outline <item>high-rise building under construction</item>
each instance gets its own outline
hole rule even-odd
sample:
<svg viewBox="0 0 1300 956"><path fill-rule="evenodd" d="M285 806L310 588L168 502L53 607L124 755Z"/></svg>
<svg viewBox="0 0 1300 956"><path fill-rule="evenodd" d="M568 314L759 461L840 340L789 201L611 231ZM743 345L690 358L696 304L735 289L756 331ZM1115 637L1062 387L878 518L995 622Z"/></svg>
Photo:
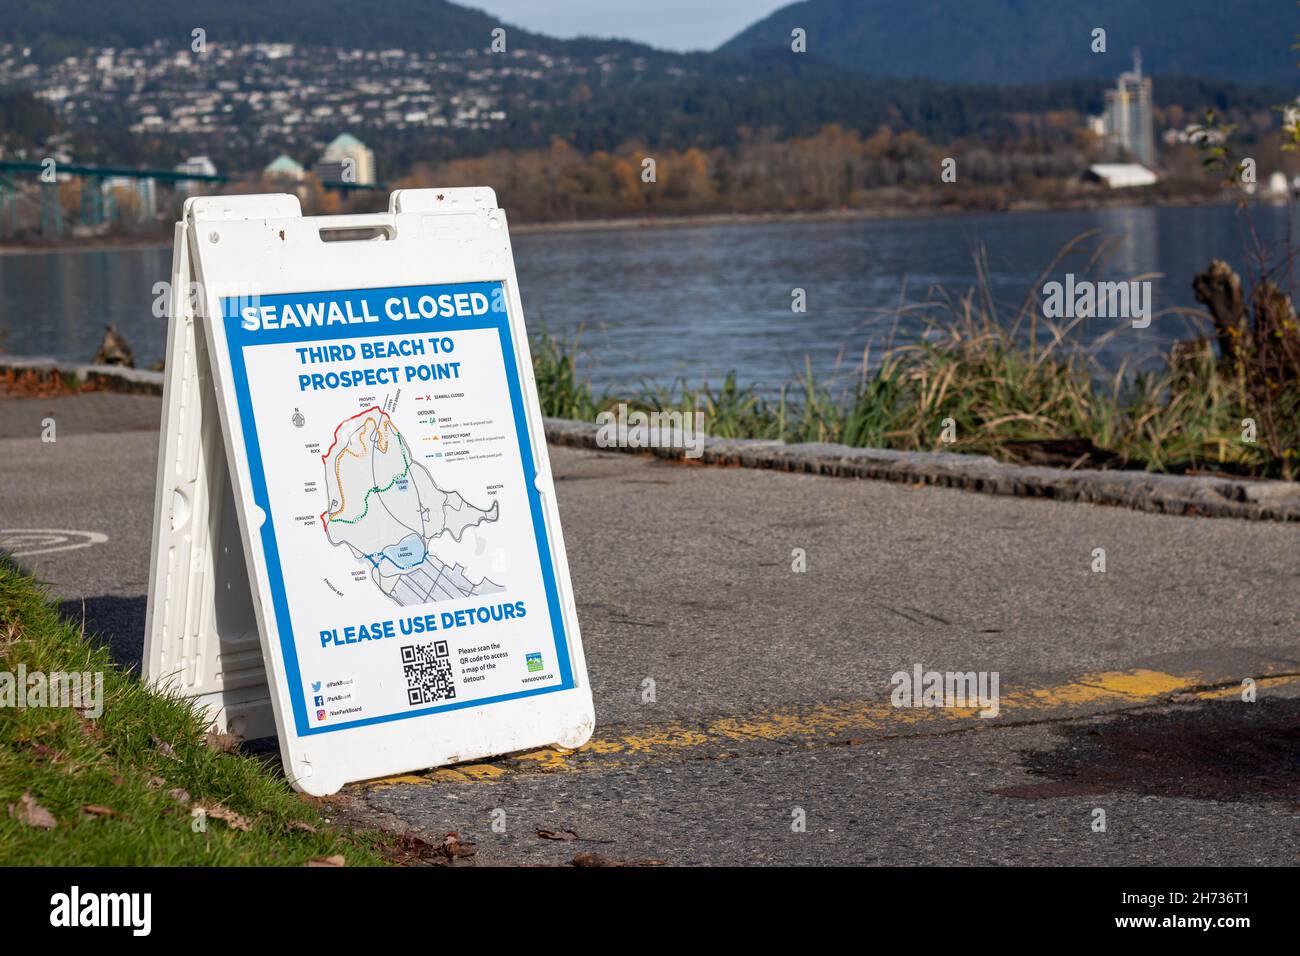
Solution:
<svg viewBox="0 0 1300 956"><path fill-rule="evenodd" d="M1116 86L1105 93L1104 132L1118 158L1131 160L1152 168L1155 164L1155 146L1152 109L1152 84L1150 78L1142 75L1141 53L1135 50L1133 70L1122 73Z"/></svg>

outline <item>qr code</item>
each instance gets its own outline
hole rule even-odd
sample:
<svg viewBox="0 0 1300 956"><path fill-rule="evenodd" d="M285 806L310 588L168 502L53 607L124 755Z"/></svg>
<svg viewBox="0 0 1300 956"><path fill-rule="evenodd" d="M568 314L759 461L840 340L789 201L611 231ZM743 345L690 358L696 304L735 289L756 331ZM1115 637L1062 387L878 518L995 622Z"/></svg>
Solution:
<svg viewBox="0 0 1300 956"><path fill-rule="evenodd" d="M413 705L432 703L456 698L452 677L452 668L447 641L437 641L431 644L402 646L400 650L403 670L407 685L408 704Z"/></svg>

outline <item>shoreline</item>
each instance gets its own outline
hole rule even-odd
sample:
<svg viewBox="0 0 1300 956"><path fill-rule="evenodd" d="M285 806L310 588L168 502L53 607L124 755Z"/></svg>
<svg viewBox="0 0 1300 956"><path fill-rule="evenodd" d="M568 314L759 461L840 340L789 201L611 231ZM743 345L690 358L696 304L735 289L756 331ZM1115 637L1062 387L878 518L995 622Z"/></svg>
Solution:
<svg viewBox="0 0 1300 956"><path fill-rule="evenodd" d="M707 213L678 216L618 218L511 223L511 234L573 233L643 229L659 229L743 225L864 221L871 220L915 220L939 218L965 218L973 216L1095 210L1118 208L1177 208L1224 205L1234 201L1225 195L1208 198L1180 196L1138 199L1119 197L1105 201L1091 199L1069 202L1018 201L1001 208L951 207L940 205L918 206L891 206L791 211Z"/></svg>
<svg viewBox="0 0 1300 956"><path fill-rule="evenodd" d="M1133 208L1174 208L1224 205L1235 201L1227 196L1203 197L1191 196L1139 197L1117 196L1101 200L1091 197L1077 201L1057 202L1022 200L997 208L955 208L942 205L910 206L892 205L841 209L753 212L726 212L663 216L645 216L511 223L512 235L559 234L742 225L756 225L968 217L972 216ZM170 238L160 235L156 238L128 237L89 237L52 243L0 244L0 257L72 252L164 250L172 248Z"/></svg>
<svg viewBox="0 0 1300 956"><path fill-rule="evenodd" d="M851 480L865 480L942 487L977 494L1046 499L1160 514L1300 524L1300 482L1219 474L1181 474L1155 473L1134 469L1071 468L1000 461L984 453L904 450L817 442L721 438L703 435L696 465L779 471ZM70 366L39 359L0 360L0 366L39 377L87 382L96 391L162 399L164 373L99 366ZM542 419L548 444L604 453L651 456L676 462L690 461L682 447L607 443L599 423L547 416ZM54 389L48 393L24 394L0 390L0 401L74 400L85 392Z"/></svg>

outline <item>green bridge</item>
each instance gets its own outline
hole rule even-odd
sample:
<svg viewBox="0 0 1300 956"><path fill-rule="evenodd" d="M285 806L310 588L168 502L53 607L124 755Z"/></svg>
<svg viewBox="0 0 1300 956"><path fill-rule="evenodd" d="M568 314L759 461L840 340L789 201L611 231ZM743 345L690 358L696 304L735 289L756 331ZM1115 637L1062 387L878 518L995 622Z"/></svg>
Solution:
<svg viewBox="0 0 1300 956"><path fill-rule="evenodd" d="M39 202L42 237L56 239L63 237L65 229L64 212L58 191L60 180L78 179L80 201L79 220L84 226L99 226L117 219L119 214L113 190L105 188L111 183L124 181L132 187L142 202L151 203L153 184L222 184L239 181L254 181L253 177L198 173L186 171L75 163L0 160L0 235L13 235L19 228L18 209L21 201ZM338 181L321 181L322 188L344 192L386 190L383 184L361 184ZM32 184L39 200L32 195Z"/></svg>

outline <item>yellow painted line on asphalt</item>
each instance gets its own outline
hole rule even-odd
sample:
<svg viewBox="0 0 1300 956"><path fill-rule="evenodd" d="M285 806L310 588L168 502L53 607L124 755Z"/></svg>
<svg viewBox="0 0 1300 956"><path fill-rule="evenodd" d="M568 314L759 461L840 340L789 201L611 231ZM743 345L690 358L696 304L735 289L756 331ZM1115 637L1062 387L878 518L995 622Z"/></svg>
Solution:
<svg viewBox="0 0 1300 956"><path fill-rule="evenodd" d="M424 785L430 782L426 777L414 774L403 774L377 779L370 782L374 785L382 785L389 786L401 784Z"/></svg>
<svg viewBox="0 0 1300 956"><path fill-rule="evenodd" d="M894 707L889 698L776 709L749 715L713 718L695 726L675 721L643 730L596 738L574 751L551 747L500 757L496 762L440 768L423 775L403 775L366 782L372 788L399 784L466 783L497 782L510 773L563 772L633 764L657 757L688 756L694 752L728 753L729 748L757 741L784 742L794 746L863 742L862 738L884 738L926 725L965 724L972 729L1102 713L1150 704L1178 696L1194 699L1227 699L1241 694L1240 682L1205 689L1205 676L1195 673L1177 675L1154 670L1138 669L1087 674L1062 684L1001 693L997 717L980 718L978 707ZM1256 678L1256 687L1260 690L1300 681L1300 675Z"/></svg>
<svg viewBox="0 0 1300 956"><path fill-rule="evenodd" d="M1197 699L1214 700L1241 698L1245 689L1241 682L1228 685L1195 692L1194 695ZM1255 692L1273 687L1281 686L1300 681L1294 674L1284 676L1255 678Z"/></svg>
<svg viewBox="0 0 1300 956"><path fill-rule="evenodd" d="M453 768L442 768L432 771L429 776L437 780L455 782L473 782L490 781L503 776L506 772L503 768L488 764L475 764L471 765L460 765Z"/></svg>
<svg viewBox="0 0 1300 956"><path fill-rule="evenodd" d="M1179 676L1151 670L1138 669L1129 671L1109 672L1087 675L1069 683L1011 696L1007 702L1013 709L1025 705L1052 708L1082 706L1128 700L1148 700L1180 691L1202 682L1196 675Z"/></svg>

